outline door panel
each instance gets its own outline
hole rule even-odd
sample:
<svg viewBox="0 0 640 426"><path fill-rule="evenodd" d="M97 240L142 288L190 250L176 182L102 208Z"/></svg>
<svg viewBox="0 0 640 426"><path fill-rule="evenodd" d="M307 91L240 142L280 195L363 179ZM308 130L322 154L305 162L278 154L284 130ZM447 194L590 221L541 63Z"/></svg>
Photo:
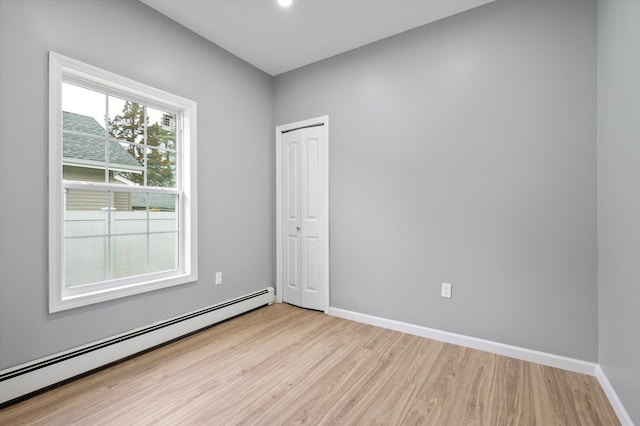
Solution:
<svg viewBox="0 0 640 426"><path fill-rule="evenodd" d="M324 130L322 126L301 129L301 196L302 202L301 221L302 238L304 242L302 254L302 263L301 300L303 307L322 310L324 303L324 293L321 283L323 282L322 253L323 199L324 188L322 184L324 180L323 173L323 140Z"/></svg>
<svg viewBox="0 0 640 426"><path fill-rule="evenodd" d="M318 147L319 141L312 135L307 139L302 139L303 143L305 174L304 184L302 197L305 201L305 216L306 220L317 220L319 217L320 182L319 169L319 158ZM303 132L303 137L306 136Z"/></svg>
<svg viewBox="0 0 640 426"><path fill-rule="evenodd" d="M305 279L303 280L304 286L303 291L307 296L307 300L310 293L317 293L321 291L321 281L320 283L321 273L320 266L318 261L321 255L320 244L320 239L313 237L306 237L304 240L303 261L303 268L305 272Z"/></svg>
<svg viewBox="0 0 640 426"><path fill-rule="evenodd" d="M289 174L284 180L286 188L288 203L285 204L287 205L286 214L289 220L298 221L299 199L299 160L298 150L299 142L293 137L298 135L290 135L286 151L287 158L285 172Z"/></svg>
<svg viewBox="0 0 640 426"><path fill-rule="evenodd" d="M300 242L298 236L289 236L286 247L286 257L288 260L287 271L285 274L285 293L292 304L300 305L301 301L300 280Z"/></svg>
<svg viewBox="0 0 640 426"><path fill-rule="evenodd" d="M300 192L300 131L296 132L289 132L282 135L283 175L283 224L284 252L283 279L284 285L283 292L284 300L292 304L301 306L301 287L300 283L301 275L300 230L301 220L299 212L301 207Z"/></svg>
<svg viewBox="0 0 640 426"><path fill-rule="evenodd" d="M324 129L321 125L292 131L282 134L282 150L283 220L284 256L283 275L284 288L283 301L307 308L324 310L324 278L323 250L326 243L323 239L325 222L325 187Z"/></svg>

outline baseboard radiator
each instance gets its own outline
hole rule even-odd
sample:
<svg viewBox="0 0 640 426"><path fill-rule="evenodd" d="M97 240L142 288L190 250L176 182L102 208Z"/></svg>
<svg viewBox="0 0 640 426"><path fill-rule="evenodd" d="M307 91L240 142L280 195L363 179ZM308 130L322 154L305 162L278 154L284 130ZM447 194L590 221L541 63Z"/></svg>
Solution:
<svg viewBox="0 0 640 426"><path fill-rule="evenodd" d="M30 362L0 371L0 408L33 393L56 384L150 349L251 310L274 302L274 289L270 287L259 291L140 328Z"/></svg>

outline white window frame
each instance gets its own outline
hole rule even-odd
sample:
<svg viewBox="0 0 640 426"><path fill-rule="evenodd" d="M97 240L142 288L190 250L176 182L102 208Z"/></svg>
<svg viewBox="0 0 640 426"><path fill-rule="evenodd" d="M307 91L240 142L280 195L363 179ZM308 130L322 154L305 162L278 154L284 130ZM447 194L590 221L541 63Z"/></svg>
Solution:
<svg viewBox="0 0 640 426"><path fill-rule="evenodd" d="M158 289L197 281L198 276L197 253L197 159L196 153L197 139L197 102L183 98L53 52L49 52L49 312L55 312L128 296ZM64 205L62 121L62 84L64 80L76 84L80 82L88 88L97 88L136 102L181 112L182 122L177 124L176 133L181 132L178 148L178 172L176 188L163 189L168 193L179 193L181 200L178 214L179 230L179 270L132 277L69 289L64 289ZM144 187L132 187L127 185L74 182L73 186L77 185L85 189L102 189L121 190L124 185L128 191L144 191Z"/></svg>

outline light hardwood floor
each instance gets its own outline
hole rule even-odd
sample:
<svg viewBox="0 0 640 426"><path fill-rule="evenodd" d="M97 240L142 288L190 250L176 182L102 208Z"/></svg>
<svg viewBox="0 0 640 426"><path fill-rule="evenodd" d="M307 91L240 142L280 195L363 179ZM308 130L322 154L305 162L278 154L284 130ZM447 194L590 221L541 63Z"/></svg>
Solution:
<svg viewBox="0 0 640 426"><path fill-rule="evenodd" d="M70 425L201 425L364 424L415 425L615 425L619 423L597 380L592 377L327 316L321 313L279 304L259 309L153 351L149 352L0 410L0 424Z"/></svg>

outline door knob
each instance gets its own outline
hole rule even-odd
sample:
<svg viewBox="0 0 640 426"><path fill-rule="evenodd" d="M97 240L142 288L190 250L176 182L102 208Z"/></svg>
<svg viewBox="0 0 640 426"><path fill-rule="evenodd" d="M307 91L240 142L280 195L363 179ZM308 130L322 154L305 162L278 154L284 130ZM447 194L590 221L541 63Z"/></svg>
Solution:
<svg viewBox="0 0 640 426"><path fill-rule="evenodd" d="M300 231L300 226L298 226L296 227L297 231Z"/></svg>

